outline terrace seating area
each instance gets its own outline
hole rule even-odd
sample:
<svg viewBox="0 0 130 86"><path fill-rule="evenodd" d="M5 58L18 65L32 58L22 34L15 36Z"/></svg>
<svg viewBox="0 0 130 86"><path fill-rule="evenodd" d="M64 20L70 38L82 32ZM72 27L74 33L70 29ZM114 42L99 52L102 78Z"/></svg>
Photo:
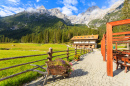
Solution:
<svg viewBox="0 0 130 86"><path fill-rule="evenodd" d="M116 21L112 22L108 22L107 25L106 34L103 34L103 37L101 41L101 53L103 57L103 61L106 61L107 63L107 75L113 77L113 61L115 62L117 66L116 67L117 70L119 66L120 66L122 70L124 66L125 68L125 72L126 74L129 69L130 71L130 31L120 32L113 33L112 31L113 27L114 26L128 24L130 24L130 19L127 19L125 20ZM120 49L122 50L118 49L118 45L120 44L124 44L127 45L127 49L126 50Z"/></svg>
<svg viewBox="0 0 130 86"><path fill-rule="evenodd" d="M117 70L120 64L121 70L124 65L125 68L125 74L127 72L127 68L130 72L130 56L128 54L130 53L128 51L130 51L130 50L127 51L128 52L118 50L113 52L113 56L114 62L115 62L117 66L116 68Z"/></svg>

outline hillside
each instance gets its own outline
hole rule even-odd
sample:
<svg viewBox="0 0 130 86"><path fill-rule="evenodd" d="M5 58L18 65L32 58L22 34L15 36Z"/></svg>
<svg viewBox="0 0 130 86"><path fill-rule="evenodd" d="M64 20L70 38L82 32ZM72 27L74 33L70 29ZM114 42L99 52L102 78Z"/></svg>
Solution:
<svg viewBox="0 0 130 86"><path fill-rule="evenodd" d="M106 14L102 19L95 19L89 22L88 25L90 28L95 28L96 30L96 28L106 24L108 22L114 21L121 20L121 10L119 10L119 11Z"/></svg>
<svg viewBox="0 0 130 86"><path fill-rule="evenodd" d="M52 29L58 28L63 29L65 28L67 24L66 23L63 19L58 18L54 16L46 16L45 14L41 15L38 15L38 16L35 14L29 14L25 12L24 12L11 16L5 17L1 19L0 20L0 34L10 38L19 39L23 36L27 34L35 33L39 33L39 32L44 30L48 28L54 28Z"/></svg>

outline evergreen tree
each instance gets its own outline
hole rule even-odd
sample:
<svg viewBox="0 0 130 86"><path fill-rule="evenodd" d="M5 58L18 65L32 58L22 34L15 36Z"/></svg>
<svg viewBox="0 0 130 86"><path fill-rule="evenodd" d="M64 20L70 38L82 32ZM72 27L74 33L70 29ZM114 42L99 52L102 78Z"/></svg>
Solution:
<svg viewBox="0 0 130 86"><path fill-rule="evenodd" d="M122 9L122 19L130 19L130 0L125 0L124 5Z"/></svg>

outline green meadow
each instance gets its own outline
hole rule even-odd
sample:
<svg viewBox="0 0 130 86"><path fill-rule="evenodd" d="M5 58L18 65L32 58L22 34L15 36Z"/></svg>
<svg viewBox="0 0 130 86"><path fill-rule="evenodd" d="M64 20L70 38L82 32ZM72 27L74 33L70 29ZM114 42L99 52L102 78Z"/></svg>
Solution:
<svg viewBox="0 0 130 86"><path fill-rule="evenodd" d="M19 56L33 55L42 54L46 54L49 50L50 47L53 48L53 51L60 51L67 50L67 45L63 44L40 44L24 43L3 43L1 44L0 45L0 59L3 58L7 58ZM34 79L35 79L39 76L42 76L36 72L30 72L32 71L25 73L14 77L3 81L0 81L0 86L20 86L24 84L25 83L29 82ZM45 59L49 56L47 55L43 55L45 56L39 56L23 58L14 59L2 61L0 61L0 69L3 68L11 66L20 64L34 61L38 60ZM30 65L30 64L26 64L28 65L24 65L8 69L0 71L0 78L3 78L8 76L11 75L24 71L26 71L27 70L35 67L31 66ZM44 65L46 60L42 61L41 61L33 63L31 64L43 65ZM62 54L66 54L68 52L61 52L57 53L54 53L53 56ZM75 51L69 51L70 55L74 54ZM73 57L75 56L71 56L70 58L69 56L69 61L73 60ZM61 55L63 56L59 56L59 58L66 57L66 55ZM69 48L69 50L74 50L74 48ZM67 60L66 58L63 60ZM53 60L55 59L54 57ZM40 68L39 70L41 70ZM43 69L42 71L44 71Z"/></svg>

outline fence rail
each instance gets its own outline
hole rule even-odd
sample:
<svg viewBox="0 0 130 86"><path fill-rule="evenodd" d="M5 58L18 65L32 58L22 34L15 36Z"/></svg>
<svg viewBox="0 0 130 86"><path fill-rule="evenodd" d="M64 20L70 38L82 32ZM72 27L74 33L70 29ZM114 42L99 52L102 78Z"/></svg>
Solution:
<svg viewBox="0 0 130 86"><path fill-rule="evenodd" d="M69 50L69 48L66 49L68 50L60 51L55 51L53 52L53 50L52 48L49 48L49 52L47 52L47 54L32 55L24 56L15 57L5 58L0 59L0 61L9 60L23 58L29 57L40 56L48 55L49 56L45 59L38 60L25 63L14 65L9 67L1 68L0 67L0 71L5 70L16 67L29 64L32 63L38 62L41 61L49 59L47 60L51 61L53 57L58 57L59 56L66 55L66 56L61 58L61 59L65 59L65 57L68 61L69 57L76 55L78 53L82 54L83 53L84 54L93 50L94 49L88 49L82 48L84 49L79 49L75 48L75 50ZM40 67L34 67L36 68L29 69L25 71L23 71L19 73L14 74L0 79L0 81L2 81L16 76L30 71L31 70L39 68ZM67 53L53 56L53 53L57 53L59 53L60 52L65 52ZM71 55L70 56L71 53L75 53ZM46 66L44 65L46 64L42 65L40 66Z"/></svg>

